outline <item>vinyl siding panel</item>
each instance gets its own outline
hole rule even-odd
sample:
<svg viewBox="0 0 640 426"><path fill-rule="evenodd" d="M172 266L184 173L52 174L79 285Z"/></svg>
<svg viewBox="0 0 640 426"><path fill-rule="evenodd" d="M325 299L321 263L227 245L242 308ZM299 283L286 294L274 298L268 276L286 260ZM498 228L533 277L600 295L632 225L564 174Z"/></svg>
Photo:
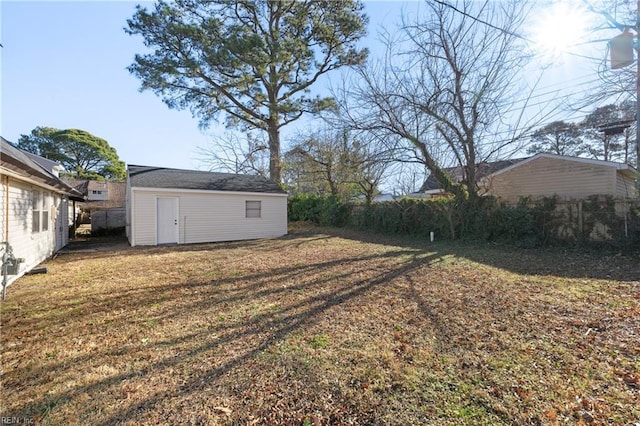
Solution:
<svg viewBox="0 0 640 426"><path fill-rule="evenodd" d="M637 196L635 185L633 178L626 176L622 175L621 173L617 173L616 180L616 197L627 198L636 198Z"/></svg>
<svg viewBox="0 0 640 426"><path fill-rule="evenodd" d="M61 200L60 196L55 197L52 192L34 185L9 178L9 197L8 204L5 209L3 220L8 220L8 226L3 236L3 241L7 238L13 249L14 256L26 259L21 265L21 272L28 271L52 255L56 249L56 221L52 215L57 209L55 202ZM34 189L40 191L45 197L45 206L48 212L48 229L32 233L33 216L32 203L32 193ZM10 280L15 280L17 276L11 276ZM3 198L3 208L7 198Z"/></svg>
<svg viewBox="0 0 640 426"><path fill-rule="evenodd" d="M156 198L161 197L178 197L179 235L179 243L197 243L264 238L280 236L287 234L287 199L285 195L192 192L142 190L133 188L132 193L132 227L134 238L132 245L155 245L157 228L156 215ZM245 201L261 201L261 218L245 218Z"/></svg>
<svg viewBox="0 0 640 426"><path fill-rule="evenodd" d="M565 160L546 158L542 157L515 167L493 177L487 181L489 193L510 201L514 201L523 196L532 196L532 197L557 195L562 198L574 199L596 194L609 194L614 195L616 191L616 170L610 167Z"/></svg>

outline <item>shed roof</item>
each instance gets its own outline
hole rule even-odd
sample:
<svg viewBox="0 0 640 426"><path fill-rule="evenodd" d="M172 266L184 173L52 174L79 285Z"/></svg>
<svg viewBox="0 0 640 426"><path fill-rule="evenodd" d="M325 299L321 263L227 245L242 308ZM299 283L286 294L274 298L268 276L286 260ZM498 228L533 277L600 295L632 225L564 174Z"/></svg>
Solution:
<svg viewBox="0 0 640 426"><path fill-rule="evenodd" d="M217 191L248 192L254 192L284 194L286 193L280 186L270 180L260 176L189 170L147 166L128 165L128 174L131 187L202 190Z"/></svg>

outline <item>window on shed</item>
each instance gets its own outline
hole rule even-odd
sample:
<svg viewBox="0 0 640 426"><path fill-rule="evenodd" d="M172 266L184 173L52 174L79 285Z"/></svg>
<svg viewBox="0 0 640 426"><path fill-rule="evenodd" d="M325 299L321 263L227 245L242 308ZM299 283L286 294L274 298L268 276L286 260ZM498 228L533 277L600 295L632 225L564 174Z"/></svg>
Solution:
<svg viewBox="0 0 640 426"><path fill-rule="evenodd" d="M40 232L40 227L41 223L40 221L41 217L40 216L42 201L41 193L37 190L33 190L32 193L32 233L36 233Z"/></svg>
<svg viewBox="0 0 640 426"><path fill-rule="evenodd" d="M261 201L246 201L246 218L260 218L261 216Z"/></svg>
<svg viewBox="0 0 640 426"><path fill-rule="evenodd" d="M47 206L47 194L43 193L42 200L42 220L41 227L42 231L48 231L49 219L49 210Z"/></svg>

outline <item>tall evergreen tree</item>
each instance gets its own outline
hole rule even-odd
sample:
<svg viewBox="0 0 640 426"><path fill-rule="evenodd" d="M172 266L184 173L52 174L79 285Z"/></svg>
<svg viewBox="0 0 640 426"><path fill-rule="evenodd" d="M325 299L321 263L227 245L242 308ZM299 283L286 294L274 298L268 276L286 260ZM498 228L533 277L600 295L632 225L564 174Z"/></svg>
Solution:
<svg viewBox="0 0 640 426"><path fill-rule="evenodd" d="M270 177L276 182L281 182L281 152L280 129L307 113L316 113L332 107L332 99L311 95L311 88L322 75L338 68L363 63L367 53L366 49L358 49L357 43L366 32L367 17L362 13L363 5L357 0L235 0L177 0L170 2L160 0L150 11L140 5L125 31L133 35L141 35L150 53L137 55L129 70L142 81L142 90L153 90L170 108L189 109L200 119L201 126L205 126L223 112L228 126L267 131L270 156Z"/></svg>

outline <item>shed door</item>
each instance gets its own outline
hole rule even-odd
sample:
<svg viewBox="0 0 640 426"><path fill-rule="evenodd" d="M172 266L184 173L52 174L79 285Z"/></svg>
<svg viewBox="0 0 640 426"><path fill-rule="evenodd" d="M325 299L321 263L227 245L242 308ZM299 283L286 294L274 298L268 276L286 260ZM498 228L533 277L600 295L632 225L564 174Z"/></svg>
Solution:
<svg viewBox="0 0 640 426"><path fill-rule="evenodd" d="M157 198L157 244L165 244L178 243L179 228L178 221L178 197L163 197L161 198Z"/></svg>

